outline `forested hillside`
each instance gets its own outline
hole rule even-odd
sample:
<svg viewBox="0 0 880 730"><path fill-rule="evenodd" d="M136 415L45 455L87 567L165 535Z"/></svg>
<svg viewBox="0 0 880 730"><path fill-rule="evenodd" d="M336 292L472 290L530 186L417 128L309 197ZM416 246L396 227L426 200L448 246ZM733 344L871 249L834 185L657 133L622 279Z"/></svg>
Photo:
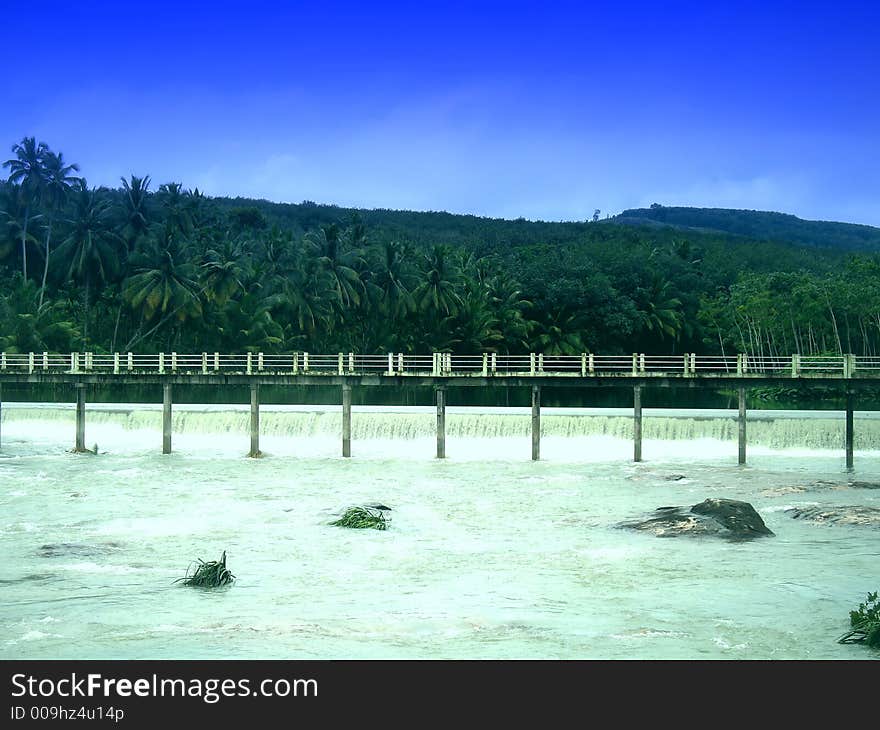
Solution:
<svg viewBox="0 0 880 730"><path fill-rule="evenodd" d="M732 234L759 240L787 242L808 246L825 247L841 250L880 252L880 228L855 224L805 220L789 214L762 211L679 207L668 207L655 204L648 208L625 210L613 219L616 223L643 225L660 225L678 228Z"/></svg>
<svg viewBox="0 0 880 730"><path fill-rule="evenodd" d="M180 182L154 182L146 172L125 176L116 189L90 187L79 167L32 137L13 146L0 192L0 351L165 351L362 352L451 350L457 352L631 352L876 353L880 344L880 256L866 251L851 253L829 243L818 248L746 236L739 230L695 230L666 226L633 226L617 220L566 223L499 220L434 212L346 209L307 202L295 205L206 196Z"/></svg>

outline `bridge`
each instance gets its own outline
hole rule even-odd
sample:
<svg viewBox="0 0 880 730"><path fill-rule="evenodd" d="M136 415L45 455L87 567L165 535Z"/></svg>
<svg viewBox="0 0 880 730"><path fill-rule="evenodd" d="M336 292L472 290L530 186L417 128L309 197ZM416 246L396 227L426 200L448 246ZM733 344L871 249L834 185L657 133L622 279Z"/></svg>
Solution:
<svg viewBox="0 0 880 730"><path fill-rule="evenodd" d="M532 401L532 459L540 459L540 400L542 387L618 387L628 383L633 389L634 461L642 461L642 387L735 387L738 392L739 464L746 462L746 400L749 386L772 384L802 385L806 383L836 385L846 397L845 424L845 448L847 469L853 466L853 407L855 394L865 385L880 384L880 358L847 354L835 356L757 356L746 354L722 356L687 353L680 355L602 355L591 353L568 355L486 353L471 355L437 352L426 354L391 353L370 355L353 353L317 354L297 352L287 354L155 353L0 353L0 408L3 384L69 384L76 390L76 426L75 451L85 452L85 390L88 385L162 384L163 390L163 453L171 453L172 393L174 385L214 386L249 385L251 397L250 456L259 457L259 421L260 385L333 385L341 388L342 418L342 456L351 456L351 389L360 386L426 386L434 389L437 411L437 458L445 458L446 387L453 386L530 388Z"/></svg>

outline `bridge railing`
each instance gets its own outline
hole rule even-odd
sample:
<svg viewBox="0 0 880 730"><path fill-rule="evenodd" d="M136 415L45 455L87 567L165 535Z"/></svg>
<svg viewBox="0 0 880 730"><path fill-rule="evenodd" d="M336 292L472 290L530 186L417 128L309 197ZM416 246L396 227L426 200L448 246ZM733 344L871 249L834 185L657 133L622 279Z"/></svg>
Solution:
<svg viewBox="0 0 880 730"><path fill-rule="evenodd" d="M720 356L689 353L678 355L648 355L637 353L621 355L582 354L512 354L484 353L471 355L440 352L425 354L398 353L370 354L347 353L321 354L298 352L279 354L250 353L146 354L120 353L44 353L0 353L0 372L45 372L135 374L159 373L198 374L283 374L342 375L349 374L463 376L619 375L645 376L746 376L792 377L824 375L848 378L864 375L880 375L880 356L828 355L755 356L746 354Z"/></svg>

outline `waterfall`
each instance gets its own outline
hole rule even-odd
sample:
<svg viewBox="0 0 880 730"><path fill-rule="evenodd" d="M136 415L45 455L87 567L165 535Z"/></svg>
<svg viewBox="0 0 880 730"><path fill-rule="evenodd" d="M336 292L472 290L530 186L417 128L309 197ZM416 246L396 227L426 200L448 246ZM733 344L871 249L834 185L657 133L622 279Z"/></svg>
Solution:
<svg viewBox="0 0 880 730"><path fill-rule="evenodd" d="M748 444L773 448L842 449L844 444L843 412L827 411L752 411L748 415ZM738 435L735 410L698 410L644 409L643 436L646 441L735 441ZM401 441L432 438L435 433L435 410L430 407L396 407L354 406L352 420L352 438L356 441L382 440ZM593 437L632 440L633 420L627 409L546 408L542 412L542 437L573 440ZM515 408L448 407L446 423L447 438L480 440L528 437L530 430L529 409ZM261 406L260 425L261 436L297 439L334 438L341 433L340 407L317 406ZM206 406L183 404L173 406L173 434L248 434L249 418L247 406ZM2 407L3 437L15 431L40 434L62 428L73 437L74 410L71 404L6 403ZM87 406L87 430L103 425L129 431L161 431L161 407L150 404L91 404ZM856 413L856 447L860 449L880 449L880 419L872 412Z"/></svg>

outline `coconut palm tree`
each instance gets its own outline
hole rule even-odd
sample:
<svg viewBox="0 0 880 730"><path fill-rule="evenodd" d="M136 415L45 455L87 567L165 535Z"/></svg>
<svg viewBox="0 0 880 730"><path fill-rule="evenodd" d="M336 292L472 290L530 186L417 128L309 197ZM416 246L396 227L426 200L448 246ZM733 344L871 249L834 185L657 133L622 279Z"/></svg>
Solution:
<svg viewBox="0 0 880 730"><path fill-rule="evenodd" d="M116 243L119 239L112 229L110 201L100 195L98 190L89 188L85 179L78 179L73 192L73 216L65 221L70 227L70 232L58 249L57 254L64 261L69 261L67 276L83 286L84 322L82 332L83 345L87 344L89 315L91 302L90 296L92 284L100 284L108 282L116 272L120 263Z"/></svg>
<svg viewBox="0 0 880 730"><path fill-rule="evenodd" d="M368 279L368 288L373 293L377 306L381 313L392 320L405 315L413 309L415 305L411 291L413 274L410 269L408 251L404 245L396 241L385 241L381 247L378 258L371 270Z"/></svg>
<svg viewBox="0 0 880 730"><path fill-rule="evenodd" d="M44 158L44 165L45 177L43 201L48 211L48 221L46 230L44 267L38 307L42 306L44 297L50 261L51 241L52 230L55 216L58 210L64 207L74 186L80 179L70 173L80 170L77 164L66 165L62 153L54 153L47 149Z"/></svg>
<svg viewBox="0 0 880 730"><path fill-rule="evenodd" d="M0 320L5 324L0 339L0 351L10 352L69 351L79 335L70 310L64 302L56 301L48 302L42 307L37 307L37 288L35 282L23 282L17 279L6 295L0 295Z"/></svg>
<svg viewBox="0 0 880 730"><path fill-rule="evenodd" d="M421 311L431 313L438 318L454 315L462 304L462 300L458 290L462 280L461 272L451 261L452 250L446 245L435 245L424 257L421 277L422 281L416 288L413 294L415 300Z"/></svg>
<svg viewBox="0 0 880 730"><path fill-rule="evenodd" d="M336 224L322 226L316 231L311 231L305 235L306 245L317 257L330 276L331 284L337 298L340 311L359 305L364 291L364 284L358 271L363 262L359 249L345 248L345 241Z"/></svg>
<svg viewBox="0 0 880 730"><path fill-rule="evenodd" d="M180 323L202 314L201 294L205 291L198 283L198 268L189 258L185 249L170 228L166 227L160 239L147 241L143 251L136 253L131 262L133 272L124 283L123 296L131 309L141 314L141 322L138 330L126 346L126 350L152 334L173 317ZM141 333L143 326L154 324L146 333Z"/></svg>
<svg viewBox="0 0 880 730"><path fill-rule="evenodd" d="M121 177L124 194L123 199L123 212L124 218L121 231L123 238L126 242L128 251L133 252L140 240L146 236L149 230L150 222L150 216L147 206L149 193L150 177L146 175L142 178L132 175L129 181Z"/></svg>
<svg viewBox="0 0 880 730"><path fill-rule="evenodd" d="M648 332L658 335L662 339L665 335L675 340L681 333L683 317L681 311L681 301L673 294L671 282L664 280L658 276L654 276L647 288L640 288L637 292L637 304L641 319L642 328Z"/></svg>
<svg viewBox="0 0 880 730"><path fill-rule="evenodd" d="M10 169L8 181L17 186L25 207L23 223L21 230L22 268L23 279L27 281L27 253L28 227L31 217L32 210L39 204L45 182L45 158L48 151L47 145L42 142L36 144L35 137L24 137L20 143L13 145L12 152L17 156L3 163L3 167Z"/></svg>
<svg viewBox="0 0 880 730"><path fill-rule="evenodd" d="M244 288L242 283L243 275L241 263L243 256L241 244L236 244L227 238L221 246L215 246L207 251L200 266L207 299L223 306L234 293Z"/></svg>
<svg viewBox="0 0 880 730"><path fill-rule="evenodd" d="M184 235L189 234L193 228L192 203L192 198L188 191L185 191L180 183L166 183L159 187L157 196L166 220L166 224L176 231Z"/></svg>

